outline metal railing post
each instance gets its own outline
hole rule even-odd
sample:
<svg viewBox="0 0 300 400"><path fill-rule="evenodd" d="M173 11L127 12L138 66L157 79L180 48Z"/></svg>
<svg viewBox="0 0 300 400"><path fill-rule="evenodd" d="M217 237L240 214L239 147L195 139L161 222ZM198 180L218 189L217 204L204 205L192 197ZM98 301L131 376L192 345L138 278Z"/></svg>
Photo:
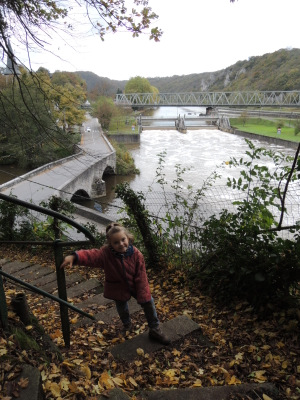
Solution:
<svg viewBox="0 0 300 400"><path fill-rule="evenodd" d="M1 274L0 276L0 318L2 326L5 329L7 329L8 325L8 319L7 306L5 294L3 284L3 280Z"/></svg>
<svg viewBox="0 0 300 400"><path fill-rule="evenodd" d="M67 301L67 295L65 275L64 269L60 267L63 261L63 252L61 244L60 246L61 240L54 240L54 250L56 270L58 290L58 295L62 300ZM70 324L68 314L68 307L63 304L60 304L60 309L61 321L63 336L66 347L70 347Z"/></svg>

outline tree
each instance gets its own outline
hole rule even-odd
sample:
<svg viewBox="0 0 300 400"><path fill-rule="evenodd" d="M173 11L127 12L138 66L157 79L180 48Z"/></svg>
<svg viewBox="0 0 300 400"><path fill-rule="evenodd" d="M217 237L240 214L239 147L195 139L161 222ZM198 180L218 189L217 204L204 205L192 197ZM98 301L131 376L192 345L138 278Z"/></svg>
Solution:
<svg viewBox="0 0 300 400"><path fill-rule="evenodd" d="M64 131L68 127L70 128L75 125L81 125L85 119L85 111L80 108L86 99L86 84L77 74L68 72L60 72L56 71L51 78L51 86L49 92L49 97L54 101L55 105L54 116L55 114L57 122L61 126L63 126Z"/></svg>
<svg viewBox="0 0 300 400"><path fill-rule="evenodd" d="M0 139L6 140L18 137L21 144L18 148L24 150L23 158L30 147L33 155L36 156L34 138L31 147L27 135L33 138L35 132L44 138L38 143L44 143L45 139L54 141L54 145L57 146L57 134L59 130L58 126L72 125L83 121L83 112L79 110L78 104L84 97L84 88L70 81L70 75L55 75L52 83L49 79L49 71L42 69L37 75L30 69L30 53L37 49L47 50L53 34L67 31L72 35L72 13L78 12L78 7L83 7L88 21L91 25L92 29L96 30L103 41L105 34L111 32L116 32L121 29L132 33L134 38L144 32L149 34L149 38L158 41L162 33L157 27L150 27L157 16L148 5L148 0L133 0L135 7L130 10L126 8L126 0L81 0L52 1L46 0L3 0L0 5L0 47L2 51L2 58L7 60L6 71L10 76L0 80L1 89L0 93L1 119L4 124L0 133ZM13 53L10 43L12 37L18 44L19 51L24 51L28 56L28 66L20 66L20 62ZM25 116L26 123L16 126L16 121L21 121L21 115ZM57 85L53 85L56 79L61 82ZM11 150L16 157L18 152ZM14 110L18 117L14 117ZM55 135L48 133L55 131ZM23 69L22 76L19 72ZM36 98L32 97L33 92Z"/></svg>
<svg viewBox="0 0 300 400"><path fill-rule="evenodd" d="M93 110L93 115L98 118L101 125L103 129L108 130L110 122L112 117L118 113L118 110L112 99L107 97L101 96L94 105Z"/></svg>
<svg viewBox="0 0 300 400"><path fill-rule="evenodd" d="M137 76L132 78L126 83L124 91L126 94L135 93L152 93L153 89L151 85L147 79L140 76Z"/></svg>
<svg viewBox="0 0 300 400"><path fill-rule="evenodd" d="M63 132L59 126L58 115L60 110L57 104L54 94L58 93L54 86L52 85L49 73L44 69L35 75L22 68L21 73L17 80L14 77L10 77L1 92L0 101L1 149L0 158L0 163L16 162L23 166L33 168L60 157L57 153L57 149L69 149L73 143L71 137ZM62 96L64 94L63 89L60 88ZM71 104L69 97L68 98L68 104ZM82 110L78 110L79 115Z"/></svg>

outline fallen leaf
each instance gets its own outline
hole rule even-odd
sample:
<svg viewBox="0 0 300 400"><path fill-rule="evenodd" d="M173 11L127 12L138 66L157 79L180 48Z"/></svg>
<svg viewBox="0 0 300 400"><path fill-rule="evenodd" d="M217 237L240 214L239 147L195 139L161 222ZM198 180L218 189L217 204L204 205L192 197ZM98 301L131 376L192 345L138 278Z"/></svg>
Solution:
<svg viewBox="0 0 300 400"><path fill-rule="evenodd" d="M22 378L22 376L18 382L18 386L22 387L20 388L25 388L27 387L29 383L29 379L27 378Z"/></svg>
<svg viewBox="0 0 300 400"><path fill-rule="evenodd" d="M60 386L56 383L55 382L51 382L50 386L50 390L53 396L56 397L56 398L61 396L61 390Z"/></svg>
<svg viewBox="0 0 300 400"><path fill-rule="evenodd" d="M264 394L263 395L263 400L271 400L273 399L268 396L269 395Z"/></svg>
<svg viewBox="0 0 300 400"><path fill-rule="evenodd" d="M143 356L144 356L144 350L142 348L138 348L136 351L138 355Z"/></svg>
<svg viewBox="0 0 300 400"><path fill-rule="evenodd" d="M135 380L131 377L128 378L130 379L128 379L131 384L135 387L139 386L138 385Z"/></svg>
<svg viewBox="0 0 300 400"><path fill-rule="evenodd" d="M81 370L84 374L86 377L86 378L90 380L92 375L91 372L90 368L86 365L82 365L84 366L81 366Z"/></svg>

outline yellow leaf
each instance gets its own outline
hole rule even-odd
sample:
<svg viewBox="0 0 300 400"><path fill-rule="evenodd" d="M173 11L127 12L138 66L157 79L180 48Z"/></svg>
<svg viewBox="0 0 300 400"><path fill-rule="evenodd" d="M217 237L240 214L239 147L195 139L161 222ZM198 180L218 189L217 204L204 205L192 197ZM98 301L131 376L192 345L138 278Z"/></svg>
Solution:
<svg viewBox="0 0 300 400"><path fill-rule="evenodd" d="M56 398L61 396L61 391L60 387L57 383L53 382L52 382L50 386L50 390L53 396L56 397Z"/></svg>
<svg viewBox="0 0 300 400"><path fill-rule="evenodd" d="M192 386L193 387L201 387L202 385L202 383L200 379L196 379Z"/></svg>
<svg viewBox="0 0 300 400"><path fill-rule="evenodd" d="M171 369L164 371L164 375L165 375L171 378L172 377L174 377L177 372L178 371L174 369Z"/></svg>
<svg viewBox="0 0 300 400"><path fill-rule="evenodd" d="M3 348L1 348L0 351L0 356L7 354L7 349Z"/></svg>
<svg viewBox="0 0 300 400"><path fill-rule="evenodd" d="M81 371L83 372L87 379L91 379L91 372L90 368L86 365L82 365L84 366L81 366Z"/></svg>
<svg viewBox="0 0 300 400"><path fill-rule="evenodd" d="M175 356L180 356L181 354L181 352L175 349L172 351L172 354Z"/></svg>
<svg viewBox="0 0 300 400"><path fill-rule="evenodd" d="M128 378L130 379L128 379L131 384L136 387L138 386L138 385L135 380L131 377Z"/></svg>
<svg viewBox="0 0 300 400"><path fill-rule="evenodd" d="M263 395L263 400L271 400L273 399L268 396L269 395L264 394Z"/></svg>
<svg viewBox="0 0 300 400"><path fill-rule="evenodd" d="M123 386L124 382L121 378L117 377L113 378L112 379L115 384L119 386Z"/></svg>
<svg viewBox="0 0 300 400"><path fill-rule="evenodd" d="M66 360L65 359L62 363L62 365L64 365L70 367L74 367L74 364Z"/></svg>
<svg viewBox="0 0 300 400"><path fill-rule="evenodd" d="M99 379L98 383L100 386L104 386L108 389L113 388L114 386L114 384L110 376L107 371L106 371L102 373Z"/></svg>
<svg viewBox="0 0 300 400"><path fill-rule="evenodd" d="M144 356L144 350L142 348L138 348L136 351L138 355L143 356Z"/></svg>
<svg viewBox="0 0 300 400"><path fill-rule="evenodd" d="M81 359L74 359L73 362L74 364L79 365L84 361Z"/></svg>
<svg viewBox="0 0 300 400"><path fill-rule="evenodd" d="M259 383L266 381L267 379L264 375L264 373L267 371L263 370L258 370L260 371L255 371L249 376L253 376L253 380Z"/></svg>
<svg viewBox="0 0 300 400"><path fill-rule="evenodd" d="M136 361L134 362L137 367L141 366L143 364L142 361Z"/></svg>
<svg viewBox="0 0 300 400"><path fill-rule="evenodd" d="M69 390L70 381L66 378L62 378L60 382L60 386L62 390L67 391Z"/></svg>
<svg viewBox="0 0 300 400"><path fill-rule="evenodd" d="M114 343L119 341L121 339L117 338L113 338L111 341L111 343Z"/></svg>
<svg viewBox="0 0 300 400"><path fill-rule="evenodd" d="M24 328L29 331L33 329L33 326L32 325L28 325Z"/></svg>
<svg viewBox="0 0 300 400"><path fill-rule="evenodd" d="M242 360L243 358L244 353L242 352L240 352L236 354L235 357L236 360Z"/></svg>
<svg viewBox="0 0 300 400"><path fill-rule="evenodd" d="M264 350L268 350L272 347L268 345L264 345L260 348Z"/></svg>
<svg viewBox="0 0 300 400"><path fill-rule="evenodd" d="M238 379L233 375L233 377L232 375L229 381L228 380L228 385L232 385L241 384L241 381Z"/></svg>

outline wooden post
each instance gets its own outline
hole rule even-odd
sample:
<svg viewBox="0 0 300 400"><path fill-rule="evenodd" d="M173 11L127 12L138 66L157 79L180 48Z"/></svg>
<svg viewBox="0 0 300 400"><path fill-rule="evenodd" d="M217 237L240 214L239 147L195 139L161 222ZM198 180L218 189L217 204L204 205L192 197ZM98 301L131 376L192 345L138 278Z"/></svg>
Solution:
<svg viewBox="0 0 300 400"><path fill-rule="evenodd" d="M30 325L31 323L31 318L28 306L26 299L25 293L17 293L15 297L12 300L11 304L15 312L20 318L24 325Z"/></svg>
<svg viewBox="0 0 300 400"><path fill-rule="evenodd" d="M0 321L3 328L3 329L7 329L8 325L8 317L6 300L3 283L2 275L0 275Z"/></svg>

